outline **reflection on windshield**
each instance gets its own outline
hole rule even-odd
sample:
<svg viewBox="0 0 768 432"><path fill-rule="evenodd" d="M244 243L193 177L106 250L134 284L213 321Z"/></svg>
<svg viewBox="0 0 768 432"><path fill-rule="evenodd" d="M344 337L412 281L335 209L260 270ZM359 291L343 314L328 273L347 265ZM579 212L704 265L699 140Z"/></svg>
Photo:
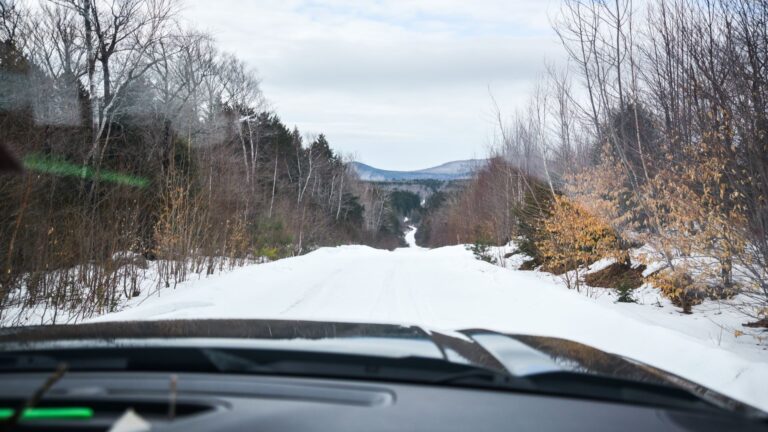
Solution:
<svg viewBox="0 0 768 432"><path fill-rule="evenodd" d="M149 184L149 180L145 178L123 174L114 171L104 170L95 173L89 166L79 166L60 159L45 156L36 154L30 154L25 157L23 161L23 165L25 169L42 173L63 176L72 176L92 181L97 180L116 183L124 185L146 188Z"/></svg>

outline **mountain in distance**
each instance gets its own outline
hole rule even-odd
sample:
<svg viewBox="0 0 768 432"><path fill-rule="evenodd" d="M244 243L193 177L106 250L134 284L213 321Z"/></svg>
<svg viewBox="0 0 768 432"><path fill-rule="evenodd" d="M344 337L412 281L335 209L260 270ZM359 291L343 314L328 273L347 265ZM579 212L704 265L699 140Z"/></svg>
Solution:
<svg viewBox="0 0 768 432"><path fill-rule="evenodd" d="M352 166L355 171L361 180L372 182L389 182L423 180L440 180L444 181L461 180L469 179L480 169L486 165L487 160L483 159L465 160L448 162L437 166L425 169L413 171L396 171L379 169L363 163L357 162L352 162Z"/></svg>

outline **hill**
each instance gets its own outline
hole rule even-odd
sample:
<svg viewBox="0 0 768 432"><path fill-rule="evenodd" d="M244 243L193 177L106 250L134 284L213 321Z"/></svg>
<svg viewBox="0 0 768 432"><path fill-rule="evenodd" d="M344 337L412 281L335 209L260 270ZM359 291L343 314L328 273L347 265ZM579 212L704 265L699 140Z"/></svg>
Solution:
<svg viewBox="0 0 768 432"><path fill-rule="evenodd" d="M468 179L472 177L476 171L483 167L488 162L483 159L473 159L469 160L455 161L445 163L434 167L413 171L404 171L384 170L359 162L353 162L352 166L362 181L379 182L406 181L423 180L439 180L443 181L460 180Z"/></svg>

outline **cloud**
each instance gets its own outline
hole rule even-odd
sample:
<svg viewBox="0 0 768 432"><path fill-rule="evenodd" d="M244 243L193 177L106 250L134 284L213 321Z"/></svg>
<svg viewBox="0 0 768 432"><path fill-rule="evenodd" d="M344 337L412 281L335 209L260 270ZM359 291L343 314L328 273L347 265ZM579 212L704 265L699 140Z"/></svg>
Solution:
<svg viewBox="0 0 768 432"><path fill-rule="evenodd" d="M384 46L374 44L331 41L318 41L311 44L298 44L287 49L281 62L272 66L266 79L275 85L296 86L298 91L315 88L349 90L371 89L391 91L395 90L410 91L428 87L474 86L496 81L527 80L541 70L542 63L547 54L555 54L555 45L553 41L543 38L512 38L494 39L484 38L467 40L417 41L408 44Z"/></svg>
<svg viewBox="0 0 768 432"><path fill-rule="evenodd" d="M502 106L510 109L521 104L543 69L543 60L559 61L564 57L556 37L548 24L554 2L534 0L409 0L393 1L371 0L216 0L188 0L185 14L195 27L211 30L225 50L232 51L259 70L265 93L284 121L310 133L324 132L335 149L353 153L367 163L395 169L419 168L451 160L483 155L493 129L488 91L489 85Z"/></svg>

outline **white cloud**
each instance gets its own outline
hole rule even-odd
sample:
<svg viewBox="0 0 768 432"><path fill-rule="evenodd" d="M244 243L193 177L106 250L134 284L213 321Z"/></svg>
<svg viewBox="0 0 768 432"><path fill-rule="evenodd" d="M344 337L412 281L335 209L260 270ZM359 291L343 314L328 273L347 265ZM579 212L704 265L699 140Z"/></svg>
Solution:
<svg viewBox="0 0 768 432"><path fill-rule="evenodd" d="M211 31L225 50L234 52L258 70L263 80L264 92L285 122L309 133L325 133L334 148L357 155L362 161L385 168L398 169L421 168L446 161L484 155L493 126L490 116L489 85L504 108L510 109L522 103L542 70L544 59L559 61L563 55L554 32L549 28L549 14L554 2L531 0L404 0L398 1L364 0L216 0L188 0L185 15L196 27Z"/></svg>

